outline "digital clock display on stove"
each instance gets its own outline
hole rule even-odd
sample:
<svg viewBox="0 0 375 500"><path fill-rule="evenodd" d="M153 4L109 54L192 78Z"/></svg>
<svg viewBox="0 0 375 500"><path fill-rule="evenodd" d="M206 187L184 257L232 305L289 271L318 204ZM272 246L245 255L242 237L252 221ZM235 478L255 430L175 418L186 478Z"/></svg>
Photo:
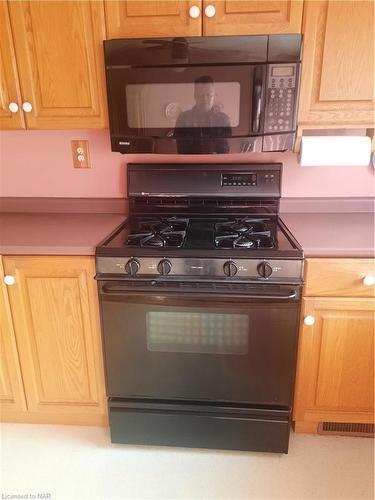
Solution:
<svg viewBox="0 0 375 500"><path fill-rule="evenodd" d="M252 173L246 174L238 173L240 174L222 174L222 181L221 186L257 186L257 174Z"/></svg>

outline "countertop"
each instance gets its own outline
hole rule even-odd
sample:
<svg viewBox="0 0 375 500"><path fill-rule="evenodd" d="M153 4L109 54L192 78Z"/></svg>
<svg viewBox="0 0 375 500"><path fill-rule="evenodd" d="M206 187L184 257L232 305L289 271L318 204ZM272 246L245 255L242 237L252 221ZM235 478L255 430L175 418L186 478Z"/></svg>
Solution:
<svg viewBox="0 0 375 500"><path fill-rule="evenodd" d="M285 213L279 215L304 250L305 257L360 257L367 258L375 256L374 245L374 231L375 213Z"/></svg>
<svg viewBox="0 0 375 500"><path fill-rule="evenodd" d="M126 218L125 214L50 213L0 213L0 254L49 255L94 255L96 246ZM306 257L374 257L374 213L285 213L280 216L302 247Z"/></svg>
<svg viewBox="0 0 375 500"><path fill-rule="evenodd" d="M92 214L82 213L0 213L0 254L16 255L20 254L29 255L94 255L96 246L120 224L127 217L123 214L96 213Z"/></svg>

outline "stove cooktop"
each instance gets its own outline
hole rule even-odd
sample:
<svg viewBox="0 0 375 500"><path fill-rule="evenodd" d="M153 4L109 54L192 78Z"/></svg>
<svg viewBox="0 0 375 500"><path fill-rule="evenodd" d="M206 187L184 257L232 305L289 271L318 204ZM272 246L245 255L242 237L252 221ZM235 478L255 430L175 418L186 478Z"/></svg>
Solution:
<svg viewBox="0 0 375 500"><path fill-rule="evenodd" d="M176 256L199 253L203 256L222 257L224 253L231 256L240 255L250 257L254 254L264 254L268 252L278 255L291 252L298 257L299 246L278 216L262 217L256 217L237 215L232 215L228 217L218 217L196 216L192 217L176 216L161 216L131 217L126 221L105 241L97 249L97 254L101 255L134 256L166 254Z"/></svg>

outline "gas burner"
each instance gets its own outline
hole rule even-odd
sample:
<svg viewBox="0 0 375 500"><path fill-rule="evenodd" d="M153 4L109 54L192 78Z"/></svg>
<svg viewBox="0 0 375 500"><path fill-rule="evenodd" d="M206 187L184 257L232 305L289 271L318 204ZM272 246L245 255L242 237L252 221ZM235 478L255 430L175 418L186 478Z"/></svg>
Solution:
<svg viewBox="0 0 375 500"><path fill-rule="evenodd" d="M163 233L166 231L186 231L187 226L190 220L187 218L169 217L171 218L163 218L139 219L135 221L134 233L138 233L146 231L150 231L156 233Z"/></svg>
<svg viewBox="0 0 375 500"><path fill-rule="evenodd" d="M184 231L172 231L170 232L165 232L152 235L144 241L141 241L140 244L141 247L172 247L177 248L181 247L184 241L185 235Z"/></svg>
<svg viewBox="0 0 375 500"><path fill-rule="evenodd" d="M233 240L233 248L239 247L240 248L253 248L255 245L255 240L245 234L243 235L238 237Z"/></svg>
<svg viewBox="0 0 375 500"><path fill-rule="evenodd" d="M186 235L186 229L190 219L171 217L164 219L159 219L157 218L136 220L132 232L128 235L126 244L130 246L143 247L169 247L178 248L182 246Z"/></svg>
<svg viewBox="0 0 375 500"><path fill-rule="evenodd" d="M265 222L263 220L248 218L241 219L234 219L218 223L215 224L215 246L218 248L243 248L248 249L271 248L275 248L275 243L270 230L267 230Z"/></svg>
<svg viewBox="0 0 375 500"><path fill-rule="evenodd" d="M181 247L184 241L185 235L185 231L165 231L161 233L154 233L132 234L128 235L127 246L146 247L170 247L177 248Z"/></svg>
<svg viewBox="0 0 375 500"><path fill-rule="evenodd" d="M251 232L233 234L221 235L215 237L215 246L218 248L222 248L226 249L231 248L238 248L253 249L266 248L268 249L275 248L275 244L270 231L264 231L266 232L256 234Z"/></svg>
<svg viewBox="0 0 375 500"><path fill-rule="evenodd" d="M223 222L217 223L215 225L215 230L218 235L236 232L240 233L245 232L253 232L255 233L264 232L266 229L265 225L263 221L258 219L244 218L242 219L234 219Z"/></svg>

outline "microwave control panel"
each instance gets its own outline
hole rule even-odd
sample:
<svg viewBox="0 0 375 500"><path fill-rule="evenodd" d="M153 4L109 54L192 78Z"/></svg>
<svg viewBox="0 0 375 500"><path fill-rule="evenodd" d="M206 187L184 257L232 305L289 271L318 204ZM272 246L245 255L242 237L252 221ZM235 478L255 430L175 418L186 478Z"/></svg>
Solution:
<svg viewBox="0 0 375 500"><path fill-rule="evenodd" d="M265 133L280 133L293 131L295 126L295 114L297 95L298 73L298 68L299 64L293 63L287 63L285 64L269 64L267 79L265 120L264 129Z"/></svg>

